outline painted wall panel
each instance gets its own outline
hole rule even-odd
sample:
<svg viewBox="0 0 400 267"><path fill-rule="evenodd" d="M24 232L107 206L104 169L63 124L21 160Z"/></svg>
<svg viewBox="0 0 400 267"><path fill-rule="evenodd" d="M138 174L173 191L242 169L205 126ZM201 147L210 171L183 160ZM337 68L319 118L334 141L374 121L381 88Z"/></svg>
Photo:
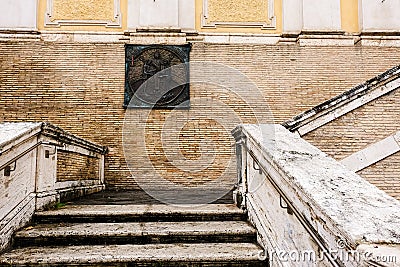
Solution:
<svg viewBox="0 0 400 267"><path fill-rule="evenodd" d="M315 30L332 31L341 29L340 1L341 0L317 0L319 1L311 0L303 0L303 12L304 26L304 30Z"/></svg>
<svg viewBox="0 0 400 267"><path fill-rule="evenodd" d="M140 3L140 15L139 22L140 26L145 27L178 27L179 21L178 17L179 11L179 5L178 0L166 0L158 1L160 0L155 1L141 0Z"/></svg>
<svg viewBox="0 0 400 267"><path fill-rule="evenodd" d="M392 0L376 1L378 0L361 0L360 14L361 26L362 30L371 31L400 30L400 18L399 14L400 8L400 1Z"/></svg>
<svg viewBox="0 0 400 267"><path fill-rule="evenodd" d="M2 13L0 17L0 28L19 28L36 29L36 24L37 0L0 0L0 5Z"/></svg>
<svg viewBox="0 0 400 267"><path fill-rule="evenodd" d="M303 24L303 1L301 0L283 0L283 11L282 9L283 17L283 32L299 32L302 30Z"/></svg>

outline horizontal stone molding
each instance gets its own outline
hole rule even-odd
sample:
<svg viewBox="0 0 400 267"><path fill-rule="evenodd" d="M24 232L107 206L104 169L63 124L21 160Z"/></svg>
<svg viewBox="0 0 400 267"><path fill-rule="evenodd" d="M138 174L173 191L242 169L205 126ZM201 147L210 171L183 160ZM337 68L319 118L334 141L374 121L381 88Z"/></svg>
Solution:
<svg viewBox="0 0 400 267"><path fill-rule="evenodd" d="M65 131L58 127L48 123L43 123L41 126L41 134L47 137L50 137L60 142L66 151L76 152L87 155L91 155L94 153L99 153L103 155L107 153L107 147L101 146L92 142L90 142L84 139L71 134ZM71 147L68 150L67 147Z"/></svg>
<svg viewBox="0 0 400 267"><path fill-rule="evenodd" d="M221 33L207 32L185 31L178 29L171 31L171 29L140 29L117 32L85 31L44 30L40 31L30 30L0 29L0 41L35 41L77 43L121 43L144 44L186 44L190 42L216 43L229 44L259 44L278 45L319 46L335 47L336 46L356 46L356 45L376 47L400 47L400 36L396 35L387 35L380 33L382 35L347 35L336 32L329 33L313 32L289 33L280 34L276 33L267 34L259 33Z"/></svg>

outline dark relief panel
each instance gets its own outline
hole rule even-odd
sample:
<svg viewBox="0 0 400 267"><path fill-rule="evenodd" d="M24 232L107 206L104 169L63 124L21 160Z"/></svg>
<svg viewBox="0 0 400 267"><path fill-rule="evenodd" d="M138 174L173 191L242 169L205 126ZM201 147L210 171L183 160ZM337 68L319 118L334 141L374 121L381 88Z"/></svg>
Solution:
<svg viewBox="0 0 400 267"><path fill-rule="evenodd" d="M190 45L164 45L133 45L127 44L125 48L125 88L124 107L129 108L190 108L189 77L189 64L184 64L189 62Z"/></svg>

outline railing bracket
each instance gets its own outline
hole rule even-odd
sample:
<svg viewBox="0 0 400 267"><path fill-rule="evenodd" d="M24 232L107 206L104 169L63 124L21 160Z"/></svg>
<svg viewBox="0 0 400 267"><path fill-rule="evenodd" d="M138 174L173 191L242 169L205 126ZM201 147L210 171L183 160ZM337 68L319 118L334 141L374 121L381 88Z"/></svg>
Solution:
<svg viewBox="0 0 400 267"><path fill-rule="evenodd" d="M259 165L258 165L254 159L253 160L253 169L258 171L260 175L261 173L262 175L262 170Z"/></svg>
<svg viewBox="0 0 400 267"><path fill-rule="evenodd" d="M16 162L18 161L14 161L14 166L12 169L10 165L5 166L4 171L4 176L7 177L11 176L11 172L12 172L16 170Z"/></svg>
<svg viewBox="0 0 400 267"><path fill-rule="evenodd" d="M281 208L286 209L288 214L293 215L294 213L291 207L286 203L286 206L284 206L282 201L283 199L281 195L280 196L280 206Z"/></svg>

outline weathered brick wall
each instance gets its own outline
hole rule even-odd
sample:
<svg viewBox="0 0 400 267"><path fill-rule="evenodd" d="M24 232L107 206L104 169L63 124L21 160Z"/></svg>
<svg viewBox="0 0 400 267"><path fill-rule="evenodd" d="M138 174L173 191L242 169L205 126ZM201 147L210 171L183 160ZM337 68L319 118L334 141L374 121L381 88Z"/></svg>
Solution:
<svg viewBox="0 0 400 267"><path fill-rule="evenodd" d="M77 153L58 150L57 155L57 182L66 181L93 180L99 180L99 164L100 159L95 157L91 157Z"/></svg>
<svg viewBox="0 0 400 267"><path fill-rule="evenodd" d="M342 116L319 128L305 135L304 138L334 158L340 160L354 153L395 133L400 130L399 122L400 120L400 90L395 90L390 93L383 96ZM389 193L391 195L400 199L400 182L399 178L400 172L400 156L398 153L389 157L358 172L362 176L375 185Z"/></svg>
<svg viewBox="0 0 400 267"><path fill-rule="evenodd" d="M385 192L399 200L400 200L400 151L380 161L358 172L358 174L366 179L371 183L375 185L379 188L385 191Z"/></svg>
<svg viewBox="0 0 400 267"><path fill-rule="evenodd" d="M122 142L122 133L125 111L122 107L124 91L124 43L107 44L103 43L96 44L43 42L0 42L0 114L3 121L48 121L70 132L109 147L110 151L106 158L105 180L111 186L136 187L135 182L126 166ZM217 62L237 68L255 82L264 95L277 123L281 122L368 79L398 64L400 56L400 49L387 47L317 47L207 44L197 43L192 47L191 60ZM153 168L171 181L191 185L218 177L233 155L233 141L226 126L239 122L251 123L256 121L250 107L235 95L216 85L191 85L191 99L209 98L225 103L225 107L208 106L202 102L193 101L191 110L174 112L162 110L153 111L148 119L145 110L129 110L128 115L134 125L147 123L145 134L147 152L140 148L132 137L129 148L136 171L144 176L151 174ZM174 114L177 127L183 127L177 138L180 142L178 150L170 155L165 155L173 147L161 147L162 143L173 142L172 136L162 131L163 122L169 122ZM180 152L184 156L200 165L193 169L178 168L174 159L175 152ZM235 165L225 172L235 180ZM144 165L147 158L151 159L152 166ZM268 107L265 105L265 114L260 115L268 116ZM204 157L212 161L201 161ZM133 138L138 132L132 131Z"/></svg>
<svg viewBox="0 0 400 267"><path fill-rule="evenodd" d="M400 120L400 90L395 90L385 95L344 115L305 135L304 138L315 145L334 158L340 160L364 148L369 145L377 142L395 133L400 130L398 123Z"/></svg>

